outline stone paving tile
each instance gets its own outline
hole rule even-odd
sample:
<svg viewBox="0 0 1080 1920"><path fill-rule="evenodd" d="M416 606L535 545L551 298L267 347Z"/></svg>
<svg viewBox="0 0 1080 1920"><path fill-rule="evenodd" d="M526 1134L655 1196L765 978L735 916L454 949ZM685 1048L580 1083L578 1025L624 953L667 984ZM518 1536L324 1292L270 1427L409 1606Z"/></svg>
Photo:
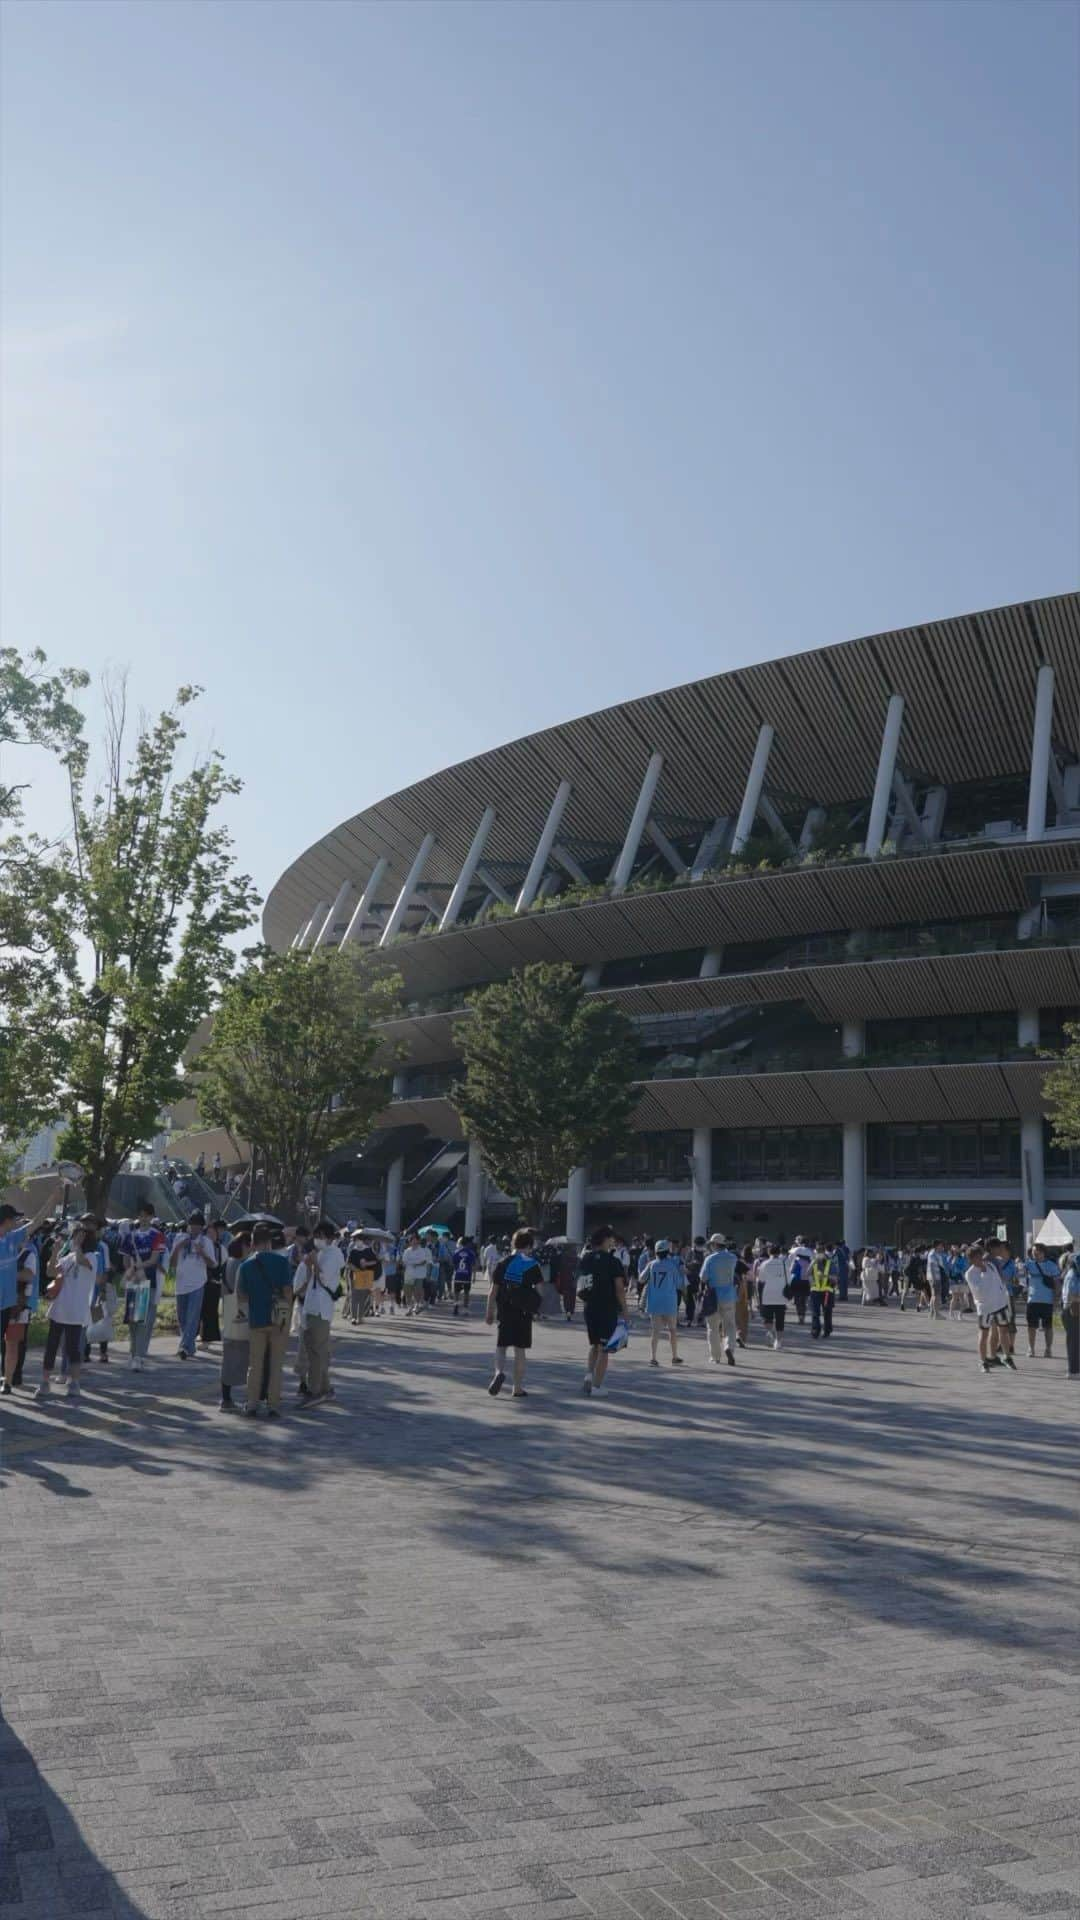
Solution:
<svg viewBox="0 0 1080 1920"><path fill-rule="evenodd" d="M540 1327L526 1406L487 1397L487 1335L477 1322L386 1322L337 1339L338 1402L268 1428L217 1415L212 1361L181 1368L161 1353L148 1376L92 1372L82 1409L0 1406L4 1719L0 1724L0 1920L322 1920L737 1920L762 1913L788 1920L1009 1920L1080 1913L1075 1805L1080 1677L1073 1655L1074 1419L1059 1373L1030 1368L1001 1383L977 1372L969 1329L848 1311L827 1356L795 1332L781 1357L752 1344L733 1375L707 1373L696 1335L682 1376L649 1375L639 1338L616 1364L607 1402L581 1401L582 1330Z"/></svg>

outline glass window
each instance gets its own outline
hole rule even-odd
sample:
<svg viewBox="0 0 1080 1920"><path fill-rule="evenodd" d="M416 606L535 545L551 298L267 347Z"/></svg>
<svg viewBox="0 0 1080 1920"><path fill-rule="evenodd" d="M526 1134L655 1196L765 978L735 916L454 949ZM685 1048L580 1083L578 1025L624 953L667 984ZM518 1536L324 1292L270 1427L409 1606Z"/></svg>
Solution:
<svg viewBox="0 0 1080 1920"><path fill-rule="evenodd" d="M958 1124L950 1131L949 1152L949 1170L954 1176L977 1177L979 1172L979 1128L974 1125Z"/></svg>

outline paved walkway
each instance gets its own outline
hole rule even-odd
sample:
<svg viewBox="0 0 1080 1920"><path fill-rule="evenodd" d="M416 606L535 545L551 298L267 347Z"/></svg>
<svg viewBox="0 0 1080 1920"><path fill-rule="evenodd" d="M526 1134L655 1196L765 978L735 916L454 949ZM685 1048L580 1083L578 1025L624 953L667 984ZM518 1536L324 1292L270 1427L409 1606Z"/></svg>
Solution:
<svg viewBox="0 0 1080 1920"><path fill-rule="evenodd" d="M756 1346L731 1370L709 1371L696 1335L683 1370L650 1371L642 1337L617 1361L611 1398L593 1405L581 1399L582 1330L541 1326L527 1402L486 1396L486 1330L439 1317L382 1323L338 1339L338 1401L271 1426L218 1415L212 1362L162 1359L146 1376L94 1369L80 1410L0 1404L4 1712L0 1735L0 1920L52 1920L97 1913L147 1920L312 1920L318 1915L693 1920L745 1915L1006 1920L1080 1914L1075 1460L1080 1398L1058 1358L983 1377L971 1327L848 1307L827 1349L796 1328L780 1357Z"/></svg>

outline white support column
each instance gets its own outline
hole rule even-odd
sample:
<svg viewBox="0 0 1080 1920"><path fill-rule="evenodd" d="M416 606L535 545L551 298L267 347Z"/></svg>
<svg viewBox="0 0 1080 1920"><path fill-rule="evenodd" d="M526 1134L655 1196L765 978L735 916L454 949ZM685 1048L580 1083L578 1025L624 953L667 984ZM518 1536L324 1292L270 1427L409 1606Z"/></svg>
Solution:
<svg viewBox="0 0 1080 1920"><path fill-rule="evenodd" d="M948 789L943 786L935 786L928 789L925 796L921 817L921 826L923 838L928 845L936 844L940 840L943 828L948 794Z"/></svg>
<svg viewBox="0 0 1080 1920"><path fill-rule="evenodd" d="M811 851L820 829L826 818L826 810L819 806L811 806L808 810L801 829L798 844L798 852L803 853Z"/></svg>
<svg viewBox="0 0 1080 1920"><path fill-rule="evenodd" d="M1022 1226L1025 1236L1031 1235L1033 1219L1043 1220L1046 1214L1044 1129L1042 1114L1038 1113L1021 1116L1021 1180ZM1040 1041L1040 1012L1037 1007L1019 1009L1017 1020L1017 1045L1037 1047Z"/></svg>
<svg viewBox="0 0 1080 1920"><path fill-rule="evenodd" d="M768 761L774 737L774 730L770 723L764 723L760 729L731 843L732 856L741 853L752 832L760 801Z"/></svg>
<svg viewBox="0 0 1080 1920"><path fill-rule="evenodd" d="M885 835L904 710L904 698L898 693L893 693L888 702L864 851L868 857L875 858L880 852Z"/></svg>
<svg viewBox="0 0 1080 1920"><path fill-rule="evenodd" d="M725 845L731 825L731 815L724 815L716 818L702 838L694 858L691 869L691 879L698 881L710 867L713 860Z"/></svg>
<svg viewBox="0 0 1080 1920"><path fill-rule="evenodd" d="M1028 842L1042 838L1045 833L1054 700L1054 672L1045 662L1038 670L1034 712L1026 834Z"/></svg>
<svg viewBox="0 0 1080 1920"><path fill-rule="evenodd" d="M495 877L487 867L480 865L476 871L476 879L488 890L488 894L503 905L512 905L512 897Z"/></svg>
<svg viewBox="0 0 1080 1920"><path fill-rule="evenodd" d="M759 802L759 810L772 832L778 836L785 844L789 854L796 853L796 846L775 805L768 795L762 793Z"/></svg>
<svg viewBox="0 0 1080 1920"><path fill-rule="evenodd" d="M352 888L352 881L344 880L313 944L315 949L320 948L333 943L333 930L340 922L345 905Z"/></svg>
<svg viewBox="0 0 1080 1920"><path fill-rule="evenodd" d="M518 913L525 911L532 903L542 880L556 835L572 790L570 781L565 779L559 784L526 876L518 896L516 907Z"/></svg>
<svg viewBox="0 0 1080 1920"><path fill-rule="evenodd" d="M705 950L699 972L699 979L708 979L717 977L721 970L723 955L723 947L716 947Z"/></svg>
<svg viewBox="0 0 1080 1920"><path fill-rule="evenodd" d="M645 830L646 836L677 876L684 876L687 871L687 864L671 841L654 822L649 822Z"/></svg>
<svg viewBox="0 0 1080 1920"><path fill-rule="evenodd" d="M298 943L299 950L308 950L312 947L329 911L329 904L325 899L317 904L307 925Z"/></svg>
<svg viewBox="0 0 1080 1920"><path fill-rule="evenodd" d="M403 1155L399 1155L390 1165L387 1171L385 1189L385 1225L388 1232L400 1233L402 1224L404 1173L405 1160Z"/></svg>
<svg viewBox="0 0 1080 1920"><path fill-rule="evenodd" d="M578 885L586 886L590 884L588 875L566 848L554 844L551 851L551 857L569 876Z"/></svg>
<svg viewBox="0 0 1080 1920"><path fill-rule="evenodd" d="M344 947L359 938L366 917L375 901L375 897L388 865L387 857L380 856L377 860L344 933L341 944Z"/></svg>
<svg viewBox="0 0 1080 1920"><path fill-rule="evenodd" d="M859 1121L844 1122L842 1134L842 1175L843 1237L852 1251L866 1244L866 1124ZM849 1060L865 1051L865 1027L862 1021L852 1020L843 1022L841 1033L842 1055Z"/></svg>
<svg viewBox="0 0 1080 1920"><path fill-rule="evenodd" d="M893 790L897 812L913 835L920 840L923 836L923 822L914 802L914 798L909 784L902 774L894 771L893 780Z"/></svg>
<svg viewBox="0 0 1080 1920"><path fill-rule="evenodd" d="M310 927L311 921L310 916L301 923L296 932L290 945L290 950L297 950L301 947L305 937Z"/></svg>
<svg viewBox="0 0 1080 1920"><path fill-rule="evenodd" d="M1020 1122L1022 1228L1025 1244L1035 1230L1034 1221L1042 1222L1047 1215L1044 1152L1044 1128L1042 1115L1024 1115Z"/></svg>
<svg viewBox="0 0 1080 1920"><path fill-rule="evenodd" d="M842 1135L843 1195L843 1237L852 1251L866 1245L865 1123L858 1121L844 1122Z"/></svg>
<svg viewBox="0 0 1080 1920"><path fill-rule="evenodd" d="M474 1238L481 1232L485 1176L479 1145L475 1140L470 1140L468 1146L465 1215L465 1234Z"/></svg>
<svg viewBox="0 0 1080 1920"><path fill-rule="evenodd" d="M588 1167L579 1165L570 1172L567 1184L566 1237L580 1248L584 1246L586 1198L588 1179Z"/></svg>
<svg viewBox="0 0 1080 1920"><path fill-rule="evenodd" d="M695 1239L700 1236L707 1237L710 1229L712 1174L712 1127L704 1126L693 1129L691 1219L691 1236Z"/></svg>
<svg viewBox="0 0 1080 1920"><path fill-rule="evenodd" d="M440 922L440 931L448 929L456 923L473 879L491 828L495 820L495 809L489 804L484 811Z"/></svg>
<svg viewBox="0 0 1080 1920"><path fill-rule="evenodd" d="M663 766L663 756L655 751L650 757L622 848L612 872L611 887L613 893L618 894L624 891L629 881Z"/></svg>
<svg viewBox="0 0 1080 1920"><path fill-rule="evenodd" d="M435 841L434 833L429 831L424 837L417 851L379 941L379 947L385 947L398 933L421 878Z"/></svg>

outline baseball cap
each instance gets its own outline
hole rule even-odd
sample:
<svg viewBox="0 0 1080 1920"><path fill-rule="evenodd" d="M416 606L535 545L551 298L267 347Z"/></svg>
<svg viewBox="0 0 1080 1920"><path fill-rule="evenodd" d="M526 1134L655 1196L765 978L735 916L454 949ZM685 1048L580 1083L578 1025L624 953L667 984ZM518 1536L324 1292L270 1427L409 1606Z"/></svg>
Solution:
<svg viewBox="0 0 1080 1920"><path fill-rule="evenodd" d="M718 1232L710 1236L709 1245L717 1247L723 1247L727 1245L726 1237L722 1234Z"/></svg>
<svg viewBox="0 0 1080 1920"><path fill-rule="evenodd" d="M658 1255L670 1251L670 1241L666 1238L658 1238L655 1243L655 1250Z"/></svg>

